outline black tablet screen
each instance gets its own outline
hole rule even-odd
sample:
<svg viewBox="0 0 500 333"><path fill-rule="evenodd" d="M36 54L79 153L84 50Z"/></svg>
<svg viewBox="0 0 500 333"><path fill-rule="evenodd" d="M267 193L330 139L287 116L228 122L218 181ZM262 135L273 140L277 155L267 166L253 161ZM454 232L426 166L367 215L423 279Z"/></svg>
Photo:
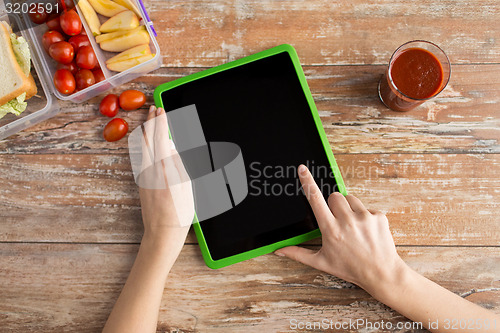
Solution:
<svg viewBox="0 0 500 333"><path fill-rule="evenodd" d="M290 238L317 229L317 224L311 209L301 190L296 168L301 164L306 164L311 170L325 197L338 189L309 106L288 52L284 52L252 62L175 87L162 93L162 100L167 112L195 103L207 142L233 142L240 146L244 161L248 185L248 195L241 203L232 209L200 223L212 259L217 260Z"/></svg>

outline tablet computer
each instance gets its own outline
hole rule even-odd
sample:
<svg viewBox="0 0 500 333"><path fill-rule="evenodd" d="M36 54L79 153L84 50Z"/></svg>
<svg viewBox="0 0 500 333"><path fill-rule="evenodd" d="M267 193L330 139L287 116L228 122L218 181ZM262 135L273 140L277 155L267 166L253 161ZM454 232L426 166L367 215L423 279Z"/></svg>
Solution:
<svg viewBox="0 0 500 333"><path fill-rule="evenodd" d="M200 222L194 221L193 226L206 264L211 268L219 268L272 252L285 246L295 245L320 236L318 226L309 204L301 189L296 170L301 163L308 166L325 197L336 190L346 195L345 187L323 128L296 52L292 46L286 44L158 86L154 92L155 104L168 112L195 104L206 142L231 142L239 146L243 158L248 193L242 201L231 209ZM188 174L191 166L187 163L186 167Z"/></svg>

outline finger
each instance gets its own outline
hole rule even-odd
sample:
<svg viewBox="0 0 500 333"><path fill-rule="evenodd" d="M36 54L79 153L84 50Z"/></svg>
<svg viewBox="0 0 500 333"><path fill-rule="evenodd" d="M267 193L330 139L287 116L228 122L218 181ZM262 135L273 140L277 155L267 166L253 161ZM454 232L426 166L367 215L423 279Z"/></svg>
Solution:
<svg viewBox="0 0 500 333"><path fill-rule="evenodd" d="M143 135L144 139L143 146L143 150L144 166L143 170L154 164L154 154L155 144L154 140L155 122L154 117L155 119L157 108L153 105L151 105L149 111L146 122L143 125Z"/></svg>
<svg viewBox="0 0 500 333"><path fill-rule="evenodd" d="M168 159L172 161L172 168L176 175L177 183L169 186L170 189L173 194L173 199L178 216L180 216L181 225L190 225L193 221L195 206L191 180L178 153L172 149L173 155Z"/></svg>
<svg viewBox="0 0 500 333"><path fill-rule="evenodd" d="M151 105L149 111L147 118L147 120L153 119L155 116L156 110L157 110L155 105Z"/></svg>
<svg viewBox="0 0 500 333"><path fill-rule="evenodd" d="M285 256L289 258L302 263L309 266L315 267L315 256L314 256L317 252L312 250L301 247L295 246L288 246L290 247L285 247L278 250L273 253L279 256Z"/></svg>
<svg viewBox="0 0 500 333"><path fill-rule="evenodd" d="M353 211L357 213L367 213L368 211L360 200L356 197L352 195L348 195L345 197L350 206L352 210Z"/></svg>
<svg viewBox="0 0 500 333"><path fill-rule="evenodd" d="M368 212L372 214L373 215L384 215L385 217L385 214L378 210L368 209Z"/></svg>
<svg viewBox="0 0 500 333"><path fill-rule="evenodd" d="M182 182L186 182L191 181L191 180L183 162L178 152L173 148L171 149L172 153L172 159L174 164L179 174L181 183Z"/></svg>
<svg viewBox="0 0 500 333"><path fill-rule="evenodd" d="M304 165L300 165L298 169L298 173L300 181L306 197L311 207L318 222L319 226L322 230L329 225L332 221L333 216L324 198L322 193L318 187L314 179L308 169Z"/></svg>
<svg viewBox="0 0 500 333"><path fill-rule="evenodd" d="M143 154L144 154L149 157L150 153L152 153L151 146L148 136L152 137L152 131L147 129L147 127L146 126L143 130L143 134L144 138L142 149L143 147ZM155 105L151 105L148 113L146 123L150 124L149 120L153 119L154 118L156 113L156 109Z"/></svg>
<svg viewBox="0 0 500 333"><path fill-rule="evenodd" d="M328 204L329 208L333 214L333 216L337 219L344 219L348 217L353 212L346 198L342 194L338 192L334 192L329 196L328 200Z"/></svg>
<svg viewBox="0 0 500 333"><path fill-rule="evenodd" d="M164 109L160 107L161 108L157 108L156 112L156 116L159 116L163 114L164 112L165 114L165 110Z"/></svg>
<svg viewBox="0 0 500 333"><path fill-rule="evenodd" d="M153 124L151 119L155 118L156 108L154 105L151 105L147 117L147 121L143 124L142 129L141 151L142 157L141 169L140 174L144 173L143 172L154 164L154 154L153 156L154 149L152 140L153 138Z"/></svg>
<svg viewBox="0 0 500 333"><path fill-rule="evenodd" d="M167 118L165 111L161 108L156 109L156 118L152 121L154 121L154 148L155 164L166 158L168 158L172 155L171 148L171 141L169 137L169 130Z"/></svg>
<svg viewBox="0 0 500 333"><path fill-rule="evenodd" d="M169 149L165 148L165 142L160 134L166 130L168 134L168 125L165 120L162 121L161 117L157 117L157 114L161 114L162 110L158 109L154 105L149 108L148 119L143 125L143 144L142 153L143 157L142 164L142 185L147 188L166 188L165 177L163 170L161 161L168 155Z"/></svg>

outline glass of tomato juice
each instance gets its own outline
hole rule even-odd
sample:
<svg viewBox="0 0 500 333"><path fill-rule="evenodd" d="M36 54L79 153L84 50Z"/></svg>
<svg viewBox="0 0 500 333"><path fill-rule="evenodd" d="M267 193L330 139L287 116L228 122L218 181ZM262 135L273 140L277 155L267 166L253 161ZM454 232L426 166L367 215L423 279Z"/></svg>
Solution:
<svg viewBox="0 0 500 333"><path fill-rule="evenodd" d="M390 59L389 66L379 82L378 89L379 96L382 102L389 108L396 111L408 111L439 94L446 86L450 78L451 68L449 60L447 56L441 48L431 42L419 40L415 40L406 43L397 48Z"/></svg>

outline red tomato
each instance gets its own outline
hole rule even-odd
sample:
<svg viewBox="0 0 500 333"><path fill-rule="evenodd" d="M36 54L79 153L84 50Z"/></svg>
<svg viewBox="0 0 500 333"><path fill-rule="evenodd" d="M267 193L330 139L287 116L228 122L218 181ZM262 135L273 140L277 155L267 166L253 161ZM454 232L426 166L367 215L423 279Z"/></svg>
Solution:
<svg viewBox="0 0 500 333"><path fill-rule="evenodd" d="M96 56L91 46L84 46L80 48L76 57L76 63L78 67L86 69L94 69L98 63L97 57Z"/></svg>
<svg viewBox="0 0 500 333"><path fill-rule="evenodd" d="M73 61L74 56L74 52L73 47L69 43L64 41L60 41L50 45L49 50L49 55L55 60L61 63L66 64L67 64Z"/></svg>
<svg viewBox="0 0 500 333"><path fill-rule="evenodd" d="M86 88L95 84L95 79L93 74L90 70L86 69L79 69L75 75L76 85L77 89L82 90Z"/></svg>
<svg viewBox="0 0 500 333"><path fill-rule="evenodd" d="M101 114L108 117L115 117L118 112L120 107L119 103L119 99L117 95L113 94L109 94L101 101L99 109Z"/></svg>
<svg viewBox="0 0 500 333"><path fill-rule="evenodd" d="M143 106L145 104L146 100L145 94L141 92L136 90L127 90L123 92L122 92L119 98L119 102L122 109L128 111L134 110L139 108Z"/></svg>
<svg viewBox="0 0 500 333"><path fill-rule="evenodd" d="M46 25L47 25L49 30L53 30L61 32L63 32L61 28L59 14L55 13L48 16L50 17L47 18Z"/></svg>
<svg viewBox="0 0 500 333"><path fill-rule="evenodd" d="M32 22L36 24L42 24L46 22L49 15L47 13L45 7L41 6L42 5L35 3L37 2L34 2L30 4L29 16ZM33 7L34 4L37 7Z"/></svg>
<svg viewBox="0 0 500 333"><path fill-rule="evenodd" d="M70 9L72 10L63 11L63 12L60 17L60 23L61 27L65 34L69 35L70 36L74 36L80 34L82 29L82 24L80 18L74 9Z"/></svg>
<svg viewBox="0 0 500 333"><path fill-rule="evenodd" d="M68 64L66 64L58 63L56 68L59 69L66 69L70 71L74 76L78 70L78 68L75 63L74 61L73 61Z"/></svg>
<svg viewBox="0 0 500 333"><path fill-rule="evenodd" d="M58 0L59 7L64 10L66 10L73 9L75 6L74 2L71 0Z"/></svg>
<svg viewBox="0 0 500 333"><path fill-rule="evenodd" d="M48 52L50 45L60 41L65 41L64 37L60 32L52 30L53 31L48 31L43 35L42 40L42 44L45 50Z"/></svg>
<svg viewBox="0 0 500 333"><path fill-rule="evenodd" d="M105 140L111 142L119 140L125 136L128 130L128 125L126 121L120 118L114 118L106 125L103 132L103 136Z"/></svg>
<svg viewBox="0 0 500 333"><path fill-rule="evenodd" d="M54 79L54 84L56 88L60 93L65 94L70 94L74 92L75 90L76 84L75 79L73 75L69 70L65 69L60 69L55 72Z"/></svg>
<svg viewBox="0 0 500 333"><path fill-rule="evenodd" d="M96 83L100 82L105 80L105 77L103 73L102 69L97 69L92 71L94 75Z"/></svg>
<svg viewBox="0 0 500 333"><path fill-rule="evenodd" d="M82 34L71 37L68 41L73 47L76 54L80 48L84 46L91 46L88 36Z"/></svg>

